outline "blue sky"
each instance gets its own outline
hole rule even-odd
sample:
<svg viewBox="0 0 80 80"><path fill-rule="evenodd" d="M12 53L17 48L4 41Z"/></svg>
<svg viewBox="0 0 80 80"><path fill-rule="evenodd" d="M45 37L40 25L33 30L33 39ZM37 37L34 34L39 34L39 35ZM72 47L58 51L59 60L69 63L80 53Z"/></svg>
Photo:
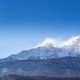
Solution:
<svg viewBox="0 0 80 80"><path fill-rule="evenodd" d="M47 37L51 37L59 39L63 41L73 36L80 35L80 0L0 0L0 58L5 57L11 54L15 54L24 49L28 49L37 44L45 38Z"/></svg>

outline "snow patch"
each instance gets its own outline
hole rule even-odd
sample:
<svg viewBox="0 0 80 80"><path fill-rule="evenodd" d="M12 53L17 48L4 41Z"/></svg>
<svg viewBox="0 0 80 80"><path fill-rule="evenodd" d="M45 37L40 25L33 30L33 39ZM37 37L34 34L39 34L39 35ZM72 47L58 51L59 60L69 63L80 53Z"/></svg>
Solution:
<svg viewBox="0 0 80 80"><path fill-rule="evenodd" d="M47 38L45 39L44 40L44 41L36 46L35 47L35 48L40 47L50 48L53 47L59 47L59 44L57 40L52 38Z"/></svg>

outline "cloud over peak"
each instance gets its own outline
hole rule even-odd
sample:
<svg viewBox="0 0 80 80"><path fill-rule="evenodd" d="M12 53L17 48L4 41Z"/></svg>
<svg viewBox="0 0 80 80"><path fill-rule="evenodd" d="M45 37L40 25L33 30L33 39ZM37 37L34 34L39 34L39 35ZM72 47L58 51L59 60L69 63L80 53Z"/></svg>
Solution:
<svg viewBox="0 0 80 80"><path fill-rule="evenodd" d="M53 47L57 47L70 46L74 46L75 44L75 46L79 45L80 47L80 36L77 36L73 37L63 42L57 41L56 39L52 38L47 38L42 41L42 42L35 46L38 47L48 47L46 48Z"/></svg>

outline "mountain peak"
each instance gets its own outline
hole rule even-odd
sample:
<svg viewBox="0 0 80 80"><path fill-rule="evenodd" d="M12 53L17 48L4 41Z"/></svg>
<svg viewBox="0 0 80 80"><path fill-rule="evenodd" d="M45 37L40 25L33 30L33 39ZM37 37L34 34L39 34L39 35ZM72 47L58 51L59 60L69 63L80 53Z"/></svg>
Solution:
<svg viewBox="0 0 80 80"><path fill-rule="evenodd" d="M67 46L73 46L80 45L80 36L75 36L77 37L73 37L68 40L69 41L64 42L64 45Z"/></svg>
<svg viewBox="0 0 80 80"><path fill-rule="evenodd" d="M73 47L80 46L80 36L77 36L73 37L64 42L62 42L62 43L57 41L56 39L52 38L48 38L44 39L41 43L36 46L35 48L39 47L43 47L48 48L55 47L59 48L66 47Z"/></svg>
<svg viewBox="0 0 80 80"><path fill-rule="evenodd" d="M44 41L35 47L47 47L45 48L57 47L58 43L55 39L51 38L47 38L43 40Z"/></svg>
<svg viewBox="0 0 80 80"><path fill-rule="evenodd" d="M56 40L52 38L48 38L44 39L44 41L38 45L32 48L33 49L26 50L21 52L16 55L9 56L7 59L8 60L16 60L14 59L21 60L36 59L49 59L58 58L70 56L71 57L78 57L79 56L80 58L80 36L75 36L77 37L74 37L68 40L64 43L62 43L62 44L57 42Z"/></svg>

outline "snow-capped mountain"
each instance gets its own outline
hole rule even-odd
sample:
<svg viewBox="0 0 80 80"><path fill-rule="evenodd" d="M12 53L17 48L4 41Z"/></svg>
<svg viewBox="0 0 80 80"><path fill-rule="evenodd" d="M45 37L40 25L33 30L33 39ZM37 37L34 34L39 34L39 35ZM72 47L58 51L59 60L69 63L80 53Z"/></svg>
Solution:
<svg viewBox="0 0 80 80"><path fill-rule="evenodd" d="M80 77L80 37L78 36L73 38L72 38L66 41L61 44L60 43L58 44L56 40L51 38L49 38L45 40L41 43L35 47L32 47L34 48L28 50L24 50L19 53L15 55L8 56L7 58L3 59L0 60L0 73L3 77L3 75L16 74L20 75L33 76L41 76L58 77Z"/></svg>
<svg viewBox="0 0 80 80"><path fill-rule="evenodd" d="M75 36L77 37L74 37L64 42L62 43L64 44L62 44L54 39L50 38L45 39L43 42L36 46L31 49L27 50L24 50L19 53L15 55L12 55L6 58L8 60L12 60L10 59L15 60L21 60L36 59L50 59L64 57L70 56L73 57L80 57L80 36Z"/></svg>
<svg viewBox="0 0 80 80"><path fill-rule="evenodd" d="M64 48L66 48L70 53L73 52L75 57L76 55L79 56L80 54L80 36L75 36L77 37L72 37L72 38L64 42L63 47Z"/></svg>

